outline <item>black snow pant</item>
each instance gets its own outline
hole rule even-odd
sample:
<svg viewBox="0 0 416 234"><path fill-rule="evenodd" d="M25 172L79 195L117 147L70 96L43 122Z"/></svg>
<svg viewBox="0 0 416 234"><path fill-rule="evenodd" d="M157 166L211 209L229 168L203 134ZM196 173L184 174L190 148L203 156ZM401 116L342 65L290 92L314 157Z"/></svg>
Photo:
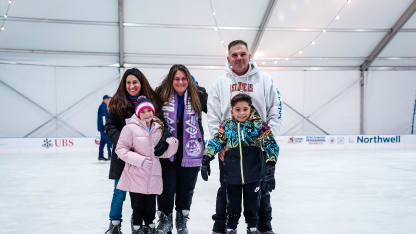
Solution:
<svg viewBox="0 0 416 234"><path fill-rule="evenodd" d="M200 168L201 167L182 167L180 160L176 160L172 162L168 159L160 159L161 164L162 168L163 188L162 194L157 197L158 210L159 210L168 215L173 212L174 204L176 211L186 210L190 210L191 205L195 186Z"/></svg>
<svg viewBox="0 0 416 234"><path fill-rule="evenodd" d="M133 210L132 221L134 226L135 225L143 225L143 220L145 225L148 225L154 222L156 211L156 195L152 194L149 195L145 194L130 192L131 206Z"/></svg>
<svg viewBox="0 0 416 234"><path fill-rule="evenodd" d="M260 204L260 182L255 182L247 184L228 184L226 188L227 200L227 218L226 225L227 229L237 229L238 221L241 215L242 208L241 205L242 198L243 196L244 215L246 223L248 228L257 227L258 219L258 211Z"/></svg>
<svg viewBox="0 0 416 234"><path fill-rule="evenodd" d="M226 225L226 207L227 203L226 196L226 185L224 179L224 175L223 162L219 160L220 178L220 188L218 189L216 201L216 213L212 217L214 221L213 230L215 232L221 233L225 233ZM271 222L272 218L272 209L270 201L270 192L261 191L260 203L260 207L258 213L259 220L258 221L258 230L262 232L266 232L272 230Z"/></svg>

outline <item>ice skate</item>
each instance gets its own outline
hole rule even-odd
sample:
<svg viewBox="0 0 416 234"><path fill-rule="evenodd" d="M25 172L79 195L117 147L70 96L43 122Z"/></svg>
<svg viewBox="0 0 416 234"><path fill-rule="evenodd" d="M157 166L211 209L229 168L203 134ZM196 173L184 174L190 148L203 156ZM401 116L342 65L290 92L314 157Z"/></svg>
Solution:
<svg viewBox="0 0 416 234"><path fill-rule="evenodd" d="M227 227L226 234L237 234L237 230L235 229L228 229Z"/></svg>
<svg viewBox="0 0 416 234"><path fill-rule="evenodd" d="M107 234L122 234L121 229L121 223L115 224L113 224L113 221L110 221L109 229L104 233Z"/></svg>
<svg viewBox="0 0 416 234"><path fill-rule="evenodd" d="M276 233L272 230L270 230L268 231L262 232L258 231L259 234L274 234Z"/></svg>
<svg viewBox="0 0 416 234"><path fill-rule="evenodd" d="M180 234L188 234L188 230L186 224L189 218L189 210L180 210L182 211L177 211L176 216L176 225L177 233Z"/></svg>
<svg viewBox="0 0 416 234"><path fill-rule="evenodd" d="M251 227L253 228L247 228L247 234L258 234L259 233L256 227Z"/></svg>
<svg viewBox="0 0 416 234"><path fill-rule="evenodd" d="M220 232L212 231L212 234L226 234L224 232Z"/></svg>
<svg viewBox="0 0 416 234"><path fill-rule="evenodd" d="M141 225L140 228L136 230L132 229L132 234L145 234L144 229L143 225L142 227Z"/></svg>
<svg viewBox="0 0 416 234"><path fill-rule="evenodd" d="M172 214L168 215L164 214L162 211L158 211L158 214L159 218L158 223L159 223L155 231L156 234L171 234L172 228L173 230L173 225Z"/></svg>
<svg viewBox="0 0 416 234"><path fill-rule="evenodd" d="M147 225L143 226L144 232L144 234L154 234L155 232L155 224L152 223L152 224Z"/></svg>

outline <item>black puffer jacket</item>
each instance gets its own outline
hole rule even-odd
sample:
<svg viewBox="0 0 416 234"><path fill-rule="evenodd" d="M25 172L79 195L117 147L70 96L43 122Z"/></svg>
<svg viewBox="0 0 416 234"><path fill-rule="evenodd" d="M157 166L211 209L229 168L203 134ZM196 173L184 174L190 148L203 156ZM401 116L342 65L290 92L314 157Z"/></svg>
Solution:
<svg viewBox="0 0 416 234"><path fill-rule="evenodd" d="M105 132L109 137L112 143L112 153L111 162L110 166L109 179L120 179L121 174L124 168L125 162L120 159L115 152L115 149L122 129L126 124L126 120L125 118L121 119L110 112L109 115L106 117ZM126 114L126 118L130 118L133 113L134 113L134 109L132 105L130 109Z"/></svg>
<svg viewBox="0 0 416 234"><path fill-rule="evenodd" d="M207 93L205 88L198 85L197 84L198 96L201 104L202 110L203 112L207 113L207 107L208 93ZM202 121L200 117L198 120L198 124L199 124L202 138L204 141L204 132L202 124Z"/></svg>

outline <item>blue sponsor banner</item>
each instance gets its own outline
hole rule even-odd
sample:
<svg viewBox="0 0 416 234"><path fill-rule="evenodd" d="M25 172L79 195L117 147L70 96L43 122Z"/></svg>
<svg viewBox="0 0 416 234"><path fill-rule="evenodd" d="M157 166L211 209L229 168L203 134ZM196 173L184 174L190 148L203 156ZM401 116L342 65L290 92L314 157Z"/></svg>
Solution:
<svg viewBox="0 0 416 234"><path fill-rule="evenodd" d="M357 136L356 143L367 144L396 144L401 143L399 135L395 136Z"/></svg>

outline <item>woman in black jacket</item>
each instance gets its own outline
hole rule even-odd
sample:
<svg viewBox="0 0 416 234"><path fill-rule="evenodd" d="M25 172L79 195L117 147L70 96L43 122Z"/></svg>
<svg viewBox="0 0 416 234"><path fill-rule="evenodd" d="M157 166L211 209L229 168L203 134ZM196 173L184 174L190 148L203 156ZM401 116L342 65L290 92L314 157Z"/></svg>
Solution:
<svg viewBox="0 0 416 234"><path fill-rule="evenodd" d="M117 90L109 104L109 116L106 118L105 131L112 143L112 154L110 167L109 178L115 180L114 188L109 217L110 215L110 224L109 228L106 232L106 234L119 234L122 220L122 208L127 192L116 189L117 185L125 164L115 153L115 149L122 129L134 112L134 106L138 97L143 95L150 99L154 105L156 110L156 114L160 117L161 107L159 99L154 91L151 87L147 79L142 72L135 68L132 68L125 71ZM156 152L159 147L159 143L155 148L155 155L160 155L164 152Z"/></svg>

